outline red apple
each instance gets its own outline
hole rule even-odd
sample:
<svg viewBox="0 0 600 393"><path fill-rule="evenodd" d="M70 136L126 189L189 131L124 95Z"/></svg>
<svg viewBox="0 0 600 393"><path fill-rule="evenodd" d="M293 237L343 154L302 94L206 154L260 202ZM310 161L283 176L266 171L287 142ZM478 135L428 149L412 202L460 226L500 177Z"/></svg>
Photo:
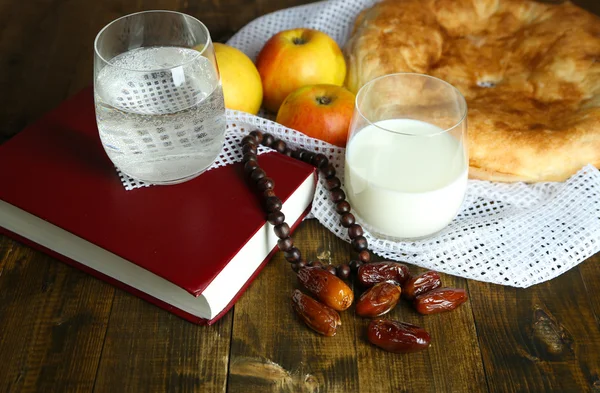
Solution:
<svg viewBox="0 0 600 393"><path fill-rule="evenodd" d="M318 84L331 84L339 86L343 84L346 73L346 64L341 50L335 41L325 33L310 29L300 28L281 32L270 38L257 57L256 65L262 80L263 88L263 104L266 109L277 112L282 102L290 93L303 86Z"/></svg>
<svg viewBox="0 0 600 393"><path fill-rule="evenodd" d="M341 147L346 147L347 135L353 112L355 95L343 87L325 84L302 87L291 93L284 101L279 110L276 121L285 126L300 131L308 136L322 140Z"/></svg>

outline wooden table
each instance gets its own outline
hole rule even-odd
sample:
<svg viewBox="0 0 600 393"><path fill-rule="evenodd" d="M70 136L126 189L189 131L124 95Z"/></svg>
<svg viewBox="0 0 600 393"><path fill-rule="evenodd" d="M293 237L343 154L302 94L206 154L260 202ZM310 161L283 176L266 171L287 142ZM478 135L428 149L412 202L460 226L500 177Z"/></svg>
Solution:
<svg viewBox="0 0 600 393"><path fill-rule="evenodd" d="M543 392L600 392L600 259L599 254L552 281L524 290L444 276L445 285L468 288L470 301L452 313L422 318L405 304L393 311L391 316L426 327L433 337L433 345L426 351L409 355L392 355L367 344L365 337L366 320L356 318L351 311L342 314L343 326L335 338L323 338L309 331L291 312L289 297L296 280L281 255L277 255L231 311L213 327L198 327L10 239L0 236L0 392L144 392L167 391L206 392L218 391L241 392ZM268 12L306 2L301 0L61 0L0 0L0 137L5 140L70 95L92 82L93 38L101 27L121 15L147 9L175 9L194 15L207 23L214 37L228 37L247 22ZM307 221L298 229L296 237L305 254L342 264L352 255L350 247L313 221ZM600 13L598 0L580 1L590 9Z"/></svg>

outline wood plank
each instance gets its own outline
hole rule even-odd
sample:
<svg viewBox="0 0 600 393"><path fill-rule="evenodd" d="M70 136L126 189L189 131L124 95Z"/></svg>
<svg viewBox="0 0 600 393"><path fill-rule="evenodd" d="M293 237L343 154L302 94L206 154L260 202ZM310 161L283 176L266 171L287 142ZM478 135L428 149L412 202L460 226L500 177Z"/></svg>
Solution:
<svg viewBox="0 0 600 393"><path fill-rule="evenodd" d="M260 16L270 12L316 1L318 0L260 0L250 1L228 0L196 1L189 1L185 0L182 5L182 11L196 17L205 23L211 33L212 39L228 38L252 20Z"/></svg>
<svg viewBox="0 0 600 393"><path fill-rule="evenodd" d="M82 53L88 50L95 34L95 27L87 22L97 15L96 5L103 2L84 2L76 0L52 1L3 2L2 9L18 21L9 20L9 22L0 26L0 88L3 93L0 97L0 105L3 109L3 120L0 124L0 134L4 139L16 133L66 98L73 75L77 70L82 71L80 62ZM88 75L87 84L91 82L91 69L87 61L85 71ZM93 52L84 54L91 58Z"/></svg>
<svg viewBox="0 0 600 393"><path fill-rule="evenodd" d="M597 352L600 347L600 330L591 310L581 277L576 268L553 280L527 289L520 289L470 281L469 286L486 374L490 391L497 392L530 391L535 392L553 391L570 392L599 391L600 357Z"/></svg>
<svg viewBox="0 0 600 393"><path fill-rule="evenodd" d="M486 381L474 323L470 300L454 311L435 315L424 316L417 313L407 301L402 301L400 306L390 312L386 318L407 322L423 327L428 331L431 337L431 345L428 350L405 355L394 354L383 351L369 344L366 339L366 331L370 320L362 320L358 326L356 337L360 387L366 391L415 392L487 392ZM466 288L466 280L441 273L443 286L448 287ZM426 270L410 265L411 273L420 274Z"/></svg>
<svg viewBox="0 0 600 393"><path fill-rule="evenodd" d="M407 355L390 354L370 345L366 340L366 331L369 321L355 316L353 307L342 314L343 324L335 338L321 337L307 329L295 316L290 306L290 293L298 285L294 276L281 255L277 255L237 305L235 310L229 386L232 392L243 388L247 391L277 391L283 387L292 391L426 391L436 392L447 391L487 391L481 358L477 344L472 312L468 303L452 313L426 317L420 316L405 301L389 316L426 327L433 337L433 345L428 351ZM341 263L352 255L348 245L323 229L314 219L302 224L294 237L306 256L331 255L335 264ZM465 286L464 280L443 276L447 286Z"/></svg>
<svg viewBox="0 0 600 393"><path fill-rule="evenodd" d="M232 319L231 312L213 326L197 326L127 293L117 290L95 385L94 392L150 392L167 391L190 392L225 392L226 378L229 354Z"/></svg>
<svg viewBox="0 0 600 393"><path fill-rule="evenodd" d="M596 0L572 0L573 3L589 11L598 15L600 15L600 3Z"/></svg>
<svg viewBox="0 0 600 393"><path fill-rule="evenodd" d="M12 392L88 392L92 389L101 352L114 292L111 287L73 268L0 235L0 365L0 390Z"/></svg>
<svg viewBox="0 0 600 393"><path fill-rule="evenodd" d="M8 261L9 256L19 247L19 244L16 242L3 235L0 235L0 277L2 276L2 272Z"/></svg>
<svg viewBox="0 0 600 393"><path fill-rule="evenodd" d="M94 41L96 36L101 29L114 20L124 15L141 11L145 9L142 4L142 0L131 1L113 0L106 0L102 1L89 3L86 8L79 17L83 17L88 23L82 24L72 20L68 22L81 25L81 30L78 37L75 41L73 46L70 50L74 51L74 61L77 66L72 69L71 78L68 84L68 91L67 95L72 95L93 83ZM173 0L168 3L175 3Z"/></svg>
<svg viewBox="0 0 600 393"><path fill-rule="evenodd" d="M597 254L578 266L585 287L586 293L590 301L590 305L597 322L600 327L600 291L598 291L598 286L600 282L600 254ZM598 389L600 392L600 381L598 384Z"/></svg>
<svg viewBox="0 0 600 393"><path fill-rule="evenodd" d="M351 392L359 390L356 351L354 340L355 319L352 311L341 312L342 323L335 337L323 337L306 327L296 316L291 307L291 295L293 290L299 287L295 275L281 253L277 253L235 306L233 333L228 390L232 392ZM293 237L300 247L304 257L311 259L331 259L333 264L340 264L350 255L349 246L321 228L313 219L302 224Z"/></svg>
<svg viewBox="0 0 600 393"><path fill-rule="evenodd" d="M96 35L106 24L121 16L142 10L157 9L166 9L182 11L194 16L205 22L215 40L228 38L247 23L264 13L306 3L302 0L292 0L249 2L230 0L193 2L173 0L100 1L90 2L75 0L65 0L58 2L35 0L20 2L6 0L0 3L0 21L7 22L0 24L0 75L0 89L5 93L0 96L0 105L3 109L3 120L0 124L0 143L21 130L27 125L57 105L69 95L92 83L93 55L93 42ZM12 15L17 15L20 23L9 23Z"/></svg>

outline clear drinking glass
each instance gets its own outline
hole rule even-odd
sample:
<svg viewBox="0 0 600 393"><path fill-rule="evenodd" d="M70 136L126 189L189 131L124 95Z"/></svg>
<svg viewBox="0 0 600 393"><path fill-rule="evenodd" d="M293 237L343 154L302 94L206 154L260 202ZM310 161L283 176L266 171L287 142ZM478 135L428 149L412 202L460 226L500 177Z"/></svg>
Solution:
<svg viewBox="0 0 600 393"><path fill-rule="evenodd" d="M157 184L172 184L188 180L198 175L211 165L221 150L226 129L224 99L213 47L209 32L204 24L189 15L168 11L147 11L124 16L110 23L100 31L95 40L94 91L97 122L100 137L107 155L121 171L136 179Z"/></svg>
<svg viewBox="0 0 600 393"><path fill-rule="evenodd" d="M345 187L353 209L365 227L378 236L395 240L423 238L440 231L450 223L459 210L466 192L468 172L467 128L467 106L464 98L455 87L437 78L421 74L402 73L383 76L371 81L362 87L356 97L356 105L348 137L345 160Z"/></svg>

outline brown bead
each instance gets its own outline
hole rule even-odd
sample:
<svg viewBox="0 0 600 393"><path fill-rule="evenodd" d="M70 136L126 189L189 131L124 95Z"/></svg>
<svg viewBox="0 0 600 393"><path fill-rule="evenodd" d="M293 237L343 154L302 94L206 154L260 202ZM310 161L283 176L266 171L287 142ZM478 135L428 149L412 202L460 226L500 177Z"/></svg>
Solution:
<svg viewBox="0 0 600 393"><path fill-rule="evenodd" d="M350 268L353 273L356 273L360 267L360 266L364 264L361 261L357 260L352 260L349 265Z"/></svg>
<svg viewBox="0 0 600 393"><path fill-rule="evenodd" d="M270 134L266 133L264 133L263 136L262 145L269 147L271 147L271 146L275 140L274 136Z"/></svg>
<svg viewBox="0 0 600 393"><path fill-rule="evenodd" d="M295 247L293 247L287 251L284 252L284 256L287 261L293 263L297 262L301 260L301 253L299 249Z"/></svg>
<svg viewBox="0 0 600 393"><path fill-rule="evenodd" d="M265 200L265 208L268 213L271 213L276 211L280 211L282 207L282 203L280 199L276 196L271 196L273 197L267 197Z"/></svg>
<svg viewBox="0 0 600 393"><path fill-rule="evenodd" d="M254 160L250 160L250 161L245 162L244 167L244 173L249 174L257 168L259 168L258 162Z"/></svg>
<svg viewBox="0 0 600 393"><path fill-rule="evenodd" d="M256 168L250 173L250 177L253 181L257 181L267 176L264 170L260 168Z"/></svg>
<svg viewBox="0 0 600 393"><path fill-rule="evenodd" d="M245 136L241 141L242 145L250 144L257 145L258 143L255 137L248 135L249 136Z"/></svg>
<svg viewBox="0 0 600 393"><path fill-rule="evenodd" d="M281 239L283 239L289 237L290 233L290 228L288 224L284 222L284 223L275 226L274 229L275 235Z"/></svg>
<svg viewBox="0 0 600 393"><path fill-rule="evenodd" d="M321 169L321 171L326 178L327 179L328 179L336 175L336 170L333 164L329 163L326 167Z"/></svg>
<svg viewBox="0 0 600 393"><path fill-rule="evenodd" d="M279 239L277 242L278 246L280 250L285 252L291 250L293 247L293 241L291 237L290 237L283 239Z"/></svg>
<svg viewBox="0 0 600 393"><path fill-rule="evenodd" d="M250 152L243 154L242 162L247 162L253 160L253 161L257 161L257 154Z"/></svg>
<svg viewBox="0 0 600 393"><path fill-rule="evenodd" d="M286 148L284 152L282 153L285 155L289 157L293 156L292 155L293 150L289 148Z"/></svg>
<svg viewBox="0 0 600 393"><path fill-rule="evenodd" d="M364 263L369 263L371 259L371 255L369 251L367 250L363 250L362 252L361 250L358 256L359 260Z"/></svg>
<svg viewBox="0 0 600 393"><path fill-rule="evenodd" d="M252 144L246 144L242 146L242 152L243 154L248 153L252 153L256 154L257 152L257 146Z"/></svg>
<svg viewBox="0 0 600 393"><path fill-rule="evenodd" d="M297 273L299 270L305 267L306 267L306 261L302 260L300 260L300 261L293 264L292 267L293 271Z"/></svg>
<svg viewBox="0 0 600 393"><path fill-rule="evenodd" d="M344 280L349 278L351 271L351 269L349 265L347 264L342 264L337 267L337 275L340 279L344 279Z"/></svg>
<svg viewBox="0 0 600 393"><path fill-rule="evenodd" d="M346 196L343 190L339 188L337 188L330 191L330 197L333 202L337 203L343 201L346 197Z"/></svg>
<svg viewBox="0 0 600 393"><path fill-rule="evenodd" d="M298 148L294 150L293 150L291 154L291 157L296 159L300 160L302 155L304 151L303 149Z"/></svg>
<svg viewBox="0 0 600 393"><path fill-rule="evenodd" d="M355 222L355 218L353 214L351 213L345 213L340 217L340 221L343 227L348 228L354 224Z"/></svg>
<svg viewBox="0 0 600 393"><path fill-rule="evenodd" d="M315 153L308 151L306 151L302 154L301 159L301 160L309 164L311 164L312 160L315 155Z"/></svg>
<svg viewBox="0 0 600 393"><path fill-rule="evenodd" d="M341 186L341 182L339 178L334 176L326 180L326 186L328 190L332 190Z"/></svg>
<svg viewBox="0 0 600 393"><path fill-rule="evenodd" d="M275 226L282 224L285 220L285 216L281 211L277 211L275 212L269 213L267 217L267 221L271 224Z"/></svg>
<svg viewBox="0 0 600 393"><path fill-rule="evenodd" d="M262 132L258 130L255 130L251 132L250 131L249 135L254 137L256 140L258 144L262 143L263 138L263 134Z"/></svg>
<svg viewBox="0 0 600 393"><path fill-rule="evenodd" d="M348 234L351 240L352 239L353 239L364 234L363 230L361 226L357 224L352 224L348 229Z"/></svg>
<svg viewBox="0 0 600 393"><path fill-rule="evenodd" d="M327 157L323 154L319 153L313 157L312 163L316 168L320 169L327 166L329 162Z"/></svg>
<svg viewBox="0 0 600 393"><path fill-rule="evenodd" d="M282 140L278 140L274 142L273 147L276 151L282 154L284 153L287 147L285 142Z"/></svg>
<svg viewBox="0 0 600 393"><path fill-rule="evenodd" d="M319 261L317 260L318 261L313 261L309 262L308 266L312 267L316 267L323 268L323 264Z"/></svg>
<svg viewBox="0 0 600 393"><path fill-rule="evenodd" d="M351 241L351 243L355 251L360 252L364 250L368 249L368 244L367 239L363 236L359 236L357 237Z"/></svg>
<svg viewBox="0 0 600 393"><path fill-rule="evenodd" d="M263 196L266 200L266 198L277 196L276 195L273 189L268 189L263 192Z"/></svg>
<svg viewBox="0 0 600 393"><path fill-rule="evenodd" d="M326 270L333 275L337 275L337 268L333 265L330 264L325 267L325 271Z"/></svg>
<svg viewBox="0 0 600 393"><path fill-rule="evenodd" d="M274 189L275 184L273 180L269 177L267 177L260 179L257 183L257 187L259 191L264 192L265 190Z"/></svg>
<svg viewBox="0 0 600 393"><path fill-rule="evenodd" d="M351 208L349 202L345 201L340 201L336 206L336 212L341 215L345 213L350 212Z"/></svg>

